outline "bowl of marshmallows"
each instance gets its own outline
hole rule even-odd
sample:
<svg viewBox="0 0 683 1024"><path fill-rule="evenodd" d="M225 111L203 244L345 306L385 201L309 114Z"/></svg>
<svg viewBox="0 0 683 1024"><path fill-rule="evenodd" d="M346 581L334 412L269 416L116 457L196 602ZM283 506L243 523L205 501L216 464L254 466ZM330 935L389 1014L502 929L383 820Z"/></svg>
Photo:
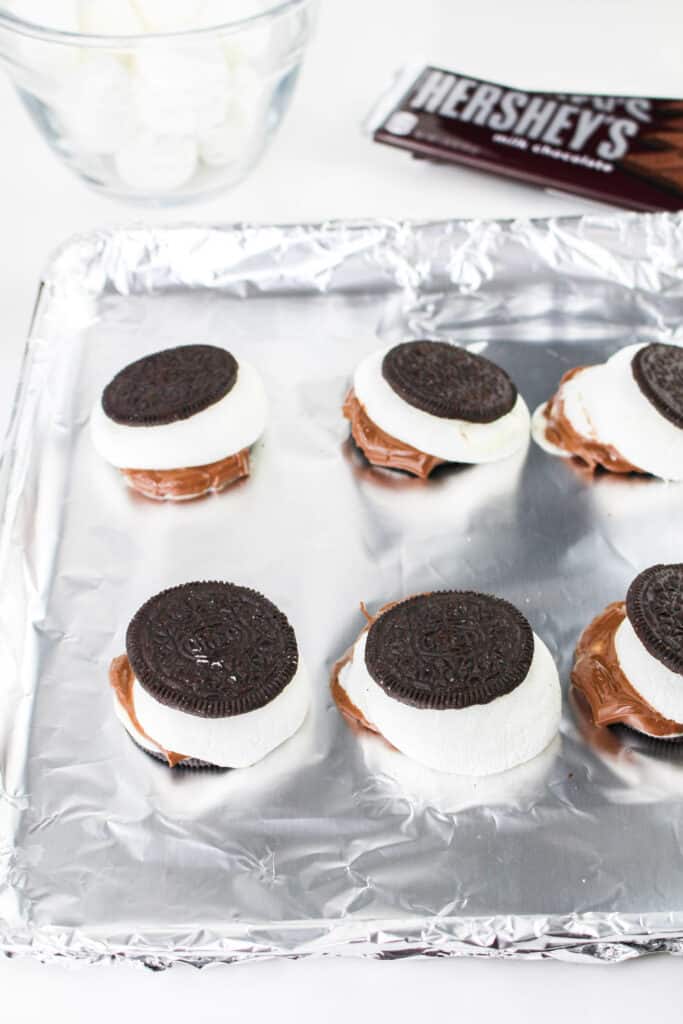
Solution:
<svg viewBox="0 0 683 1024"><path fill-rule="evenodd" d="M0 0L0 60L12 79L22 101L51 147L76 174L100 192L119 198L167 204L207 197L240 181L261 157L288 107L313 24L315 0Z"/></svg>

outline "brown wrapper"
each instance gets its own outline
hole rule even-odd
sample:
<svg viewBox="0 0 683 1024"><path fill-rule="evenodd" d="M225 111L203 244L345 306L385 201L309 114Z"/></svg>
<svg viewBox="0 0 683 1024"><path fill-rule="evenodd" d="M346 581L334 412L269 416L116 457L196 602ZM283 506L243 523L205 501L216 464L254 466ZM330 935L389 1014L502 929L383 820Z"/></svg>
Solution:
<svg viewBox="0 0 683 1024"><path fill-rule="evenodd" d="M415 155L464 165L629 208L652 211L683 208L683 101L652 98L546 93L512 88L431 66L405 70L389 93L383 96L368 123L375 141L409 150Z"/></svg>

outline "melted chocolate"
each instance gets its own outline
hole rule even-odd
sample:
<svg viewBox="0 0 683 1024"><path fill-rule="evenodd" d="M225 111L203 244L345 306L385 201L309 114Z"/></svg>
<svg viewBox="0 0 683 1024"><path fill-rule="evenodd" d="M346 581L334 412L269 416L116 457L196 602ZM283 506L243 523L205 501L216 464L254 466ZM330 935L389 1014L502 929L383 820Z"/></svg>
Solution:
<svg viewBox="0 0 683 1024"><path fill-rule="evenodd" d="M392 750L398 749L387 740L375 725L368 721L360 710L350 699L339 679L339 675L346 664L352 660L353 654L349 650L333 667L330 685L332 696L339 711L347 724L354 733L360 734L364 732L369 732L381 739L384 744Z"/></svg>
<svg viewBox="0 0 683 1024"><path fill-rule="evenodd" d="M545 433L548 441L579 459L592 471L601 466L607 470L616 473L640 473L644 472L625 459L613 446L587 438L575 429L564 412L564 403L561 397L561 387L587 367L577 367L570 370L563 375L557 392L548 402L545 408L545 414L547 421Z"/></svg>
<svg viewBox="0 0 683 1024"><path fill-rule="evenodd" d="M112 660L109 671L109 682L119 702L134 728L165 757L170 767L173 767L188 759L187 756L168 750L150 736L143 728L140 723L134 706L133 695L133 686L135 677L127 655L124 654Z"/></svg>
<svg viewBox="0 0 683 1024"><path fill-rule="evenodd" d="M666 738L683 732L683 725L667 719L654 709L635 689L624 674L619 663L615 646L615 633L626 616L625 602L614 602L592 621L583 633L577 646L574 666L571 677L573 685L582 692L589 704L594 724L600 726L621 723L652 736Z"/></svg>
<svg viewBox="0 0 683 1024"><path fill-rule="evenodd" d="M212 492L219 492L238 480L249 475L249 449L245 448L239 452L216 462L200 466L166 470L122 469L121 472L130 486L145 497L157 500L187 500L200 497Z"/></svg>
<svg viewBox="0 0 683 1024"><path fill-rule="evenodd" d="M341 672L346 665L352 661L353 657L352 651L348 651L343 657L334 664L332 671L330 685L332 696L340 712L352 729L363 729L379 735L379 731L373 724L368 721L360 710L350 699L339 678Z"/></svg>
<svg viewBox="0 0 683 1024"><path fill-rule="evenodd" d="M353 660L354 649L359 640L383 614L397 606L401 602L395 601L382 606L374 616L369 613L364 603L361 602L360 608L367 621L354 643L333 666L330 681L330 688L333 699L344 720L354 732L368 731L376 735L392 750L398 749L386 739L377 727L366 718L361 711L350 699L340 680L340 674L344 667Z"/></svg>
<svg viewBox="0 0 683 1024"><path fill-rule="evenodd" d="M371 420L352 388L343 404L343 414L351 422L351 431L355 442L372 465L403 470L421 478L427 478L436 467L444 463L443 459L424 453L386 433Z"/></svg>

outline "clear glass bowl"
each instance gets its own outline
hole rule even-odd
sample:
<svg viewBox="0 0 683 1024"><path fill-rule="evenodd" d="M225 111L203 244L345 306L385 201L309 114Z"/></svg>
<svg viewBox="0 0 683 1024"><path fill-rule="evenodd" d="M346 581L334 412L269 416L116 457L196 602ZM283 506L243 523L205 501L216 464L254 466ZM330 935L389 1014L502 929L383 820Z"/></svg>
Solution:
<svg viewBox="0 0 683 1024"><path fill-rule="evenodd" d="M53 150L83 181L104 194L128 200L169 204L203 198L231 186L243 178L260 158L287 110L313 24L316 0L134 0L90 0L86 27L95 26L98 34L83 31L83 15L74 23L80 0L14 0L13 6L22 11L49 10L50 26L24 20L0 3L0 57L32 119ZM163 24L172 31L149 31L138 12L156 7ZM178 28L192 11L190 28ZM247 14L234 20L236 8Z"/></svg>

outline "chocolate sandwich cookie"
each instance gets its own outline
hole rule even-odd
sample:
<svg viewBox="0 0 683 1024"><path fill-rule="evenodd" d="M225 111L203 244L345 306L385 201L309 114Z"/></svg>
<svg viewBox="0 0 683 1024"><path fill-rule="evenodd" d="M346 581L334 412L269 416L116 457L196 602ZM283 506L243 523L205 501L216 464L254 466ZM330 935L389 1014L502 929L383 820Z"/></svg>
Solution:
<svg viewBox="0 0 683 1024"><path fill-rule="evenodd" d="M373 465L403 470L424 479L442 463L482 463L504 458L521 448L529 437L529 417L527 407L507 373L489 360L449 343L426 340L401 343L386 351L375 352L360 363L355 372L353 384L343 405L343 414L350 422L354 441Z"/></svg>
<svg viewBox="0 0 683 1024"><path fill-rule="evenodd" d="M109 677L114 692L116 712L133 739L150 753L163 755L170 765L199 763L223 767L243 767L258 761L295 732L305 717L309 700L308 680L300 661L295 634L285 615L269 600L254 590L226 582L191 582L165 590L149 599L132 618L126 634L126 653L112 660Z"/></svg>
<svg viewBox="0 0 683 1024"><path fill-rule="evenodd" d="M612 602L584 631L577 646L572 677L573 684L586 698L595 726L603 726L621 723L654 738L671 739L683 735L683 564L651 566L631 582L625 601Z"/></svg>
<svg viewBox="0 0 683 1024"><path fill-rule="evenodd" d="M637 351L632 360L632 369L633 375L642 393L661 415L679 429L683 429L683 349L677 346L658 343L652 343L644 346Z"/></svg>
<svg viewBox="0 0 683 1024"><path fill-rule="evenodd" d="M505 770L534 757L550 743L558 729L561 702L559 680L554 663L544 643L534 634L528 621L512 604L495 596L469 591L446 591L417 595L383 608L363 629L352 649L334 666L331 684L334 700L348 721L383 736L390 744L413 759L439 771L471 775L485 775Z"/></svg>
<svg viewBox="0 0 683 1024"><path fill-rule="evenodd" d="M125 366L106 386L90 417L94 445L101 455L120 470L127 483L141 495L158 500L185 500L221 490L249 474L249 451L265 430L267 406L263 385L256 369L226 350L213 345L193 344L160 351Z"/></svg>
<svg viewBox="0 0 683 1024"><path fill-rule="evenodd" d="M591 470L601 467L612 472L648 474L670 480L683 480L683 347L655 343L626 346L602 364L575 368L565 373L555 394L537 409L533 417L533 435L538 444L551 453L575 458Z"/></svg>

